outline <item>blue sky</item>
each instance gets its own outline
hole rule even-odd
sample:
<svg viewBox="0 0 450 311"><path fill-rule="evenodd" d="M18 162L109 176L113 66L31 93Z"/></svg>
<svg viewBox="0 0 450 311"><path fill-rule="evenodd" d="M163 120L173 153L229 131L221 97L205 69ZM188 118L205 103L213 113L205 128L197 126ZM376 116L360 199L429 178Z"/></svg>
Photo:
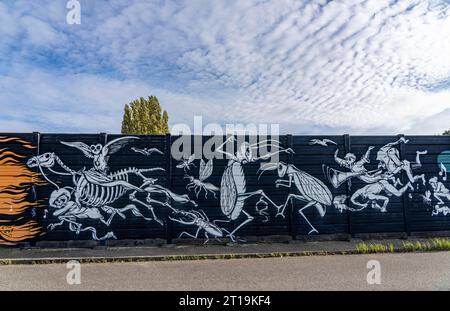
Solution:
<svg viewBox="0 0 450 311"><path fill-rule="evenodd" d="M123 105L141 96L156 95L169 114L171 123L192 123L194 115L203 115L204 122L233 123L279 123L282 132L298 134L437 134L450 127L450 5L448 1L401 0L397 1L372 0L320 1L275 0L271 1L242 0L134 1L81 0L81 25L67 25L67 0L38 1L0 0L0 132L20 131L65 132L119 132Z"/></svg>

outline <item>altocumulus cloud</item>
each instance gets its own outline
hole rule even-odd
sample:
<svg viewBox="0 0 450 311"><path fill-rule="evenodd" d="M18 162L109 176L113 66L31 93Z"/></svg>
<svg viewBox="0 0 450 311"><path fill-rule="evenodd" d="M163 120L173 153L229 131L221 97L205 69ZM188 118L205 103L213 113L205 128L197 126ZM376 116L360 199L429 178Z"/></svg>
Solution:
<svg viewBox="0 0 450 311"><path fill-rule="evenodd" d="M9 1L0 3L0 81L0 131L119 131L121 112L124 104L137 97L152 94L157 95L169 111L172 123L192 121L194 115L203 115L206 120L222 123L234 122L280 122L282 130L297 133L438 133L450 126L446 121L450 113L450 9L448 1L403 0L399 1L370 0L362 1L291 1L285 0L263 1L94 1L80 0L82 9L82 25L66 25L66 0L56 1Z"/></svg>

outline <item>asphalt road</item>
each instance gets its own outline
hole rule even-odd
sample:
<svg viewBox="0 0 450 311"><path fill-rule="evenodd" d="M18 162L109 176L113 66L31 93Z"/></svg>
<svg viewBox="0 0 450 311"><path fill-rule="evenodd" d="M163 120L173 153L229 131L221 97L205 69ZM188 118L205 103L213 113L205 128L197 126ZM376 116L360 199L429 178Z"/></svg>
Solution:
<svg viewBox="0 0 450 311"><path fill-rule="evenodd" d="M450 251L429 253L380 254L372 255L344 255L280 258L213 260L158 262L87 264L81 265L81 284L69 285L66 280L68 270L65 264L25 265L0 266L0 290L446 290L450 289ZM368 269L367 264L369 260L378 260L381 268L381 284L368 285L367 280Z"/></svg>

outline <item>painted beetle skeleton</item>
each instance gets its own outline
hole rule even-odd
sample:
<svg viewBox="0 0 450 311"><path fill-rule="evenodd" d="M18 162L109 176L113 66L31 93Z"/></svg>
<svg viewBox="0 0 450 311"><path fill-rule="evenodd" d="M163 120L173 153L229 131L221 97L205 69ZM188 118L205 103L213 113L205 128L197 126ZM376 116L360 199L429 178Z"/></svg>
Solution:
<svg viewBox="0 0 450 311"><path fill-rule="evenodd" d="M180 239L183 235L193 238L197 238L201 230L204 230L204 235L206 239L204 243L205 245L209 240L211 235L216 239L224 237L224 232L234 243L235 237L229 231L216 225L215 221L211 222L203 210L195 210L185 211L173 209L173 216L178 216L178 218L174 218L169 215L169 219L184 225L193 225L198 227L196 233L193 235L185 231L182 232L179 236Z"/></svg>

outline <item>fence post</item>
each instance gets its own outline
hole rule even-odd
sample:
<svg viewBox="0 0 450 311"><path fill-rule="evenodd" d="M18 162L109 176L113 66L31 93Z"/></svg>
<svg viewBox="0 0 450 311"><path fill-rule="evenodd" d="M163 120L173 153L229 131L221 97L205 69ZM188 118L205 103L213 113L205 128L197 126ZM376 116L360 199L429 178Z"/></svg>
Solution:
<svg viewBox="0 0 450 311"><path fill-rule="evenodd" d="M297 234L296 226L293 209L293 206L292 199L289 204L288 217L288 227L289 233L293 240L296 240ZM292 134L288 134L286 135L287 143L287 147L292 149L293 151L293 139ZM292 153L288 153L288 160L287 158L288 163L286 164L293 164L293 155ZM291 187L289 188L288 189L288 196L289 194L290 196L292 187Z"/></svg>
<svg viewBox="0 0 450 311"><path fill-rule="evenodd" d="M355 237L353 225L353 215L351 211L347 210L348 226L348 231L349 235L353 238ZM345 154L351 152L351 138L349 134L344 134L344 144ZM347 201L349 197L351 192L351 184L350 179L346 181L346 193Z"/></svg>
<svg viewBox="0 0 450 311"><path fill-rule="evenodd" d="M107 133L102 132L102 133L99 134L100 139L100 143L104 145L107 143Z"/></svg>
<svg viewBox="0 0 450 311"><path fill-rule="evenodd" d="M32 142L35 147L36 145L36 154L34 155L39 156L40 154L40 146L41 134L38 132L33 132L32 135ZM32 186L33 188L35 199L36 202L38 197L37 192L37 188L34 183ZM39 171L36 167L36 171L39 172Z"/></svg>
<svg viewBox="0 0 450 311"><path fill-rule="evenodd" d="M410 226L410 215L408 205L406 201L406 198L404 193L402 196L402 204L404 220L404 225L405 231L409 237L411 235ZM399 144L400 160L402 161L406 159L406 154L405 145L406 144L403 143ZM402 170L401 180L404 185L407 178L406 174L404 170ZM400 139L405 137L404 134L399 134L398 137Z"/></svg>
<svg viewBox="0 0 450 311"><path fill-rule="evenodd" d="M168 133L165 137L165 143L166 151L165 149L166 165L166 181L168 189L172 190L173 185L172 184L172 159L171 152L172 138L170 133ZM166 209L167 211L165 219L165 231L166 243L168 244L172 244L173 229L173 225L169 218L168 219L169 213L168 215L170 209Z"/></svg>
<svg viewBox="0 0 450 311"><path fill-rule="evenodd" d="M41 134L38 132L33 132L32 135L32 142L35 147L36 145L36 156L39 156L40 154L40 146ZM38 187L33 182L32 187L34 205L37 206L38 201L39 197L38 191ZM34 239L30 242L30 246L34 247L35 245L36 247L36 240ZM37 171L38 171L37 167L36 170Z"/></svg>
<svg viewBox="0 0 450 311"><path fill-rule="evenodd" d="M107 133L102 132L100 133L99 134L99 140L100 142L104 147L107 143L107 138L108 140ZM106 246L106 240L100 240L100 243L98 243L102 246Z"/></svg>

